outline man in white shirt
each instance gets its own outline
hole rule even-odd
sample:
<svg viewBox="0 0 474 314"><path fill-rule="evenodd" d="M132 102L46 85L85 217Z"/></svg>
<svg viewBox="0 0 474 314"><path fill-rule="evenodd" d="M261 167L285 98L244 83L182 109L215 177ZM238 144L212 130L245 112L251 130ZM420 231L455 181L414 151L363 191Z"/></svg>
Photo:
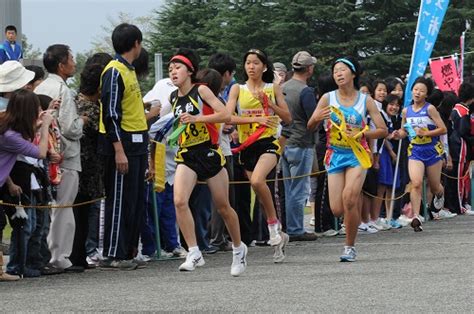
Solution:
<svg viewBox="0 0 474 314"><path fill-rule="evenodd" d="M58 115L58 120L61 133L61 151L63 158L61 165L61 181L57 189L57 205L63 205L73 204L78 191L79 179L79 174L81 170L80 149L80 139L83 133L83 125L89 121L87 117L78 115L73 92L66 84L66 80L74 75L76 69L76 65L69 47L58 43L47 48L43 58L44 65L49 74L47 78L33 91L37 94L43 94L55 99L60 99L61 103ZM83 267L73 266L69 259L72 249L75 230L75 222L72 207L51 210L51 224L48 239L48 245L52 256L50 262L53 266L66 271L77 272L83 271Z"/></svg>

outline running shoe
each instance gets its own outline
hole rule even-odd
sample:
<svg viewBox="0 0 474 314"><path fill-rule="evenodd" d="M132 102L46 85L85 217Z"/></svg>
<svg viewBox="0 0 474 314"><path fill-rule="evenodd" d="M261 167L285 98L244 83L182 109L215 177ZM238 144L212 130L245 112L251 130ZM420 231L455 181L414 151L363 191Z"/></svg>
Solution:
<svg viewBox="0 0 474 314"><path fill-rule="evenodd" d="M247 264L247 258L248 250L247 246L243 243L241 243L242 248L238 250L234 249L233 252L233 260L231 268L231 272L230 272L232 276L236 277L240 275L245 271Z"/></svg>
<svg viewBox="0 0 474 314"><path fill-rule="evenodd" d="M390 221L390 224L393 229L398 229L402 228L402 225L396 220L392 218Z"/></svg>
<svg viewBox="0 0 474 314"><path fill-rule="evenodd" d="M274 252L273 259L274 263L282 263L285 258L285 248L289 241L289 237L286 233L282 232L280 232L280 236L281 240L280 243L274 246Z"/></svg>
<svg viewBox="0 0 474 314"><path fill-rule="evenodd" d="M139 267L138 266L137 264L129 260L121 260L109 258L100 261L99 266L101 270L135 270Z"/></svg>
<svg viewBox="0 0 474 314"><path fill-rule="evenodd" d="M355 247L351 246L344 246L344 252L340 257L340 262L355 262L357 253L356 252Z"/></svg>
<svg viewBox="0 0 474 314"><path fill-rule="evenodd" d="M464 215L470 216L474 216L474 211L470 209L466 209L466 212L465 210Z"/></svg>
<svg viewBox="0 0 474 314"><path fill-rule="evenodd" d="M186 258L188 252L181 246L177 246L171 253L172 253L172 257Z"/></svg>
<svg viewBox="0 0 474 314"><path fill-rule="evenodd" d="M410 224L412 220L412 219L407 216L403 214L402 216L401 214L397 220L399 224L403 227L405 227L409 225L410 225Z"/></svg>
<svg viewBox="0 0 474 314"><path fill-rule="evenodd" d="M376 224L379 225L382 229L384 231L390 230L392 228L390 224L389 224L385 218L379 218L376 220Z"/></svg>
<svg viewBox="0 0 474 314"><path fill-rule="evenodd" d="M366 223L361 223L358 228L358 231L363 234L372 234L378 232L378 230L372 226Z"/></svg>
<svg viewBox="0 0 474 314"><path fill-rule="evenodd" d="M444 206L444 194L439 194L441 195L435 195L433 200L433 204L436 210L442 210Z"/></svg>
<svg viewBox="0 0 474 314"><path fill-rule="evenodd" d="M414 229L415 232L419 232L423 231L421 218L420 216L416 216L412 219L411 223L411 227Z"/></svg>
<svg viewBox="0 0 474 314"><path fill-rule="evenodd" d="M309 221L310 226L315 226L315 217L313 217L310 219L310 223Z"/></svg>
<svg viewBox="0 0 474 314"><path fill-rule="evenodd" d="M330 229L320 233L316 233L317 236L320 237L333 237L338 235L339 234L336 230L332 229Z"/></svg>
<svg viewBox="0 0 474 314"><path fill-rule="evenodd" d="M442 209L437 213L440 220L441 219L448 219L456 217L457 215L456 213L452 213L448 210L444 209Z"/></svg>
<svg viewBox="0 0 474 314"><path fill-rule="evenodd" d="M198 250L193 252L188 252L188 253L186 257L186 261L179 266L179 270L182 271L191 271L195 270L196 267L200 267L206 264L203 257L201 251Z"/></svg>
<svg viewBox="0 0 474 314"><path fill-rule="evenodd" d="M338 233L340 235L346 235L346 231L345 226L346 225L342 224L340 229Z"/></svg>

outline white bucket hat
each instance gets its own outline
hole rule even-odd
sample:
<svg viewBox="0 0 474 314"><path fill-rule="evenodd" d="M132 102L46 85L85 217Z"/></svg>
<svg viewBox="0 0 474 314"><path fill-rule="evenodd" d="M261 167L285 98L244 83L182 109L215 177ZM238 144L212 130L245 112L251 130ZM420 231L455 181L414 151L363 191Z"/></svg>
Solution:
<svg viewBox="0 0 474 314"><path fill-rule="evenodd" d="M35 74L34 72L26 69L22 64L17 61L7 61L0 65L0 93L12 92L23 87L29 83L34 78Z"/></svg>

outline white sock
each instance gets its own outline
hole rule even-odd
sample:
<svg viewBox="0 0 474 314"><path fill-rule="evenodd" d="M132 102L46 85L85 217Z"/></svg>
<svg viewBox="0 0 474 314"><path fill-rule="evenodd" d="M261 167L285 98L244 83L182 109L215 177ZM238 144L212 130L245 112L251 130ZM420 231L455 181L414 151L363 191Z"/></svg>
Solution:
<svg viewBox="0 0 474 314"><path fill-rule="evenodd" d="M242 241L240 245L241 246L235 247L233 243L232 245L233 251L237 251L238 252L243 251L244 246L242 245Z"/></svg>
<svg viewBox="0 0 474 314"><path fill-rule="evenodd" d="M195 252L199 252L200 251L198 246L193 246L195 247L189 247L188 250L189 248L189 253Z"/></svg>

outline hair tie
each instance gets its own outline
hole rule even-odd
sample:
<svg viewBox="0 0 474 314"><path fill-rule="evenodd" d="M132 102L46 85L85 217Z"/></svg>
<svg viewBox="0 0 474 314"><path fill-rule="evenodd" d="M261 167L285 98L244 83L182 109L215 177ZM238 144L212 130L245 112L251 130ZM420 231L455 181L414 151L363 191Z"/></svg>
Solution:
<svg viewBox="0 0 474 314"><path fill-rule="evenodd" d="M356 73L357 73L356 69L353 63L347 59L345 58L340 58L336 60L335 63L341 62L345 64L350 67L353 72Z"/></svg>

